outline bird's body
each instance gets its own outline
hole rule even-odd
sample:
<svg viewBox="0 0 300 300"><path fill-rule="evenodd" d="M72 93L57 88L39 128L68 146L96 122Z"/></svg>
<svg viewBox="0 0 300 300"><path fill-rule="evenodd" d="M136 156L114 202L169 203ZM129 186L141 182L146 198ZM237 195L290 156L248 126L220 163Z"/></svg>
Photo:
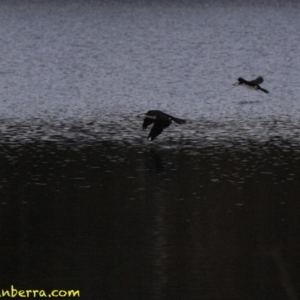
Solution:
<svg viewBox="0 0 300 300"><path fill-rule="evenodd" d="M144 121L142 127L145 131L147 127L153 123L154 123L152 128L149 134L147 139L151 138L151 141L155 139L165 128L169 127L172 122L173 121L179 124L183 124L186 123L186 120L176 118L161 111L157 110L151 110L144 114L138 115L138 117L144 118Z"/></svg>
<svg viewBox="0 0 300 300"><path fill-rule="evenodd" d="M260 85L264 81L262 77L260 76L255 79L251 81L248 81L241 77L238 78L238 82L237 82L232 85L238 86L236 85L241 85L252 89L259 90L260 90L266 93L270 93L265 89L261 88Z"/></svg>

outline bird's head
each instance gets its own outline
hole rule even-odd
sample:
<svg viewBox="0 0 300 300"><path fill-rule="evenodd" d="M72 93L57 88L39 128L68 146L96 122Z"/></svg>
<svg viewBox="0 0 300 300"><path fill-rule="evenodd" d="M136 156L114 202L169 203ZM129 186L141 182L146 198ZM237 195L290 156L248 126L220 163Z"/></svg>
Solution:
<svg viewBox="0 0 300 300"><path fill-rule="evenodd" d="M233 83L233 86L237 86L243 83L243 80L240 76L238 79L238 82Z"/></svg>

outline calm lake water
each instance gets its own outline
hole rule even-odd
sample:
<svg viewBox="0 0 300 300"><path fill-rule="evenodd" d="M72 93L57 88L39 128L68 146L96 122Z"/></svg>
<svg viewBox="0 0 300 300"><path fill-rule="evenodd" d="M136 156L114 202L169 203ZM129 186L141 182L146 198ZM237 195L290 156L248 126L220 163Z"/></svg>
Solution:
<svg viewBox="0 0 300 300"><path fill-rule="evenodd" d="M82 299L154 299L300 299L300 207L299 203L300 171L300 91L299 20L300 6L297 2L269 1L189 1L185 2L149 1L53 1L5 0L0 2L1 75L0 86L0 220L0 289L8 289L12 285L19 289L80 290ZM158 109L187 120L185 125L173 124L152 142L146 140L149 131L142 131L142 121L135 116L151 109ZM271 94L231 86L239 76L252 79L262 75L266 81L262 84Z"/></svg>

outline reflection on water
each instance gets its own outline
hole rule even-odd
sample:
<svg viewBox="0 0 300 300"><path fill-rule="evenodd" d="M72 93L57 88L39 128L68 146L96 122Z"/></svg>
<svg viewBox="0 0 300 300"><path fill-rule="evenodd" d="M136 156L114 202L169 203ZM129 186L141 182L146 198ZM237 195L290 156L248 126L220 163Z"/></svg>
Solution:
<svg viewBox="0 0 300 300"><path fill-rule="evenodd" d="M104 141L92 144L84 144L67 141L63 143L44 141L38 141L15 145L1 144L1 220L2 246L1 267L5 286L12 283L20 287L49 288L81 288L84 299L97 295L109 299L196 299L200 297L211 299L244 299L248 297L264 299L295 299L286 295L295 293L299 286L298 268L299 234L299 216L298 193L300 174L300 149L287 141L276 139L265 143L250 141L199 148L193 146L167 147L152 143L126 146L120 143Z"/></svg>

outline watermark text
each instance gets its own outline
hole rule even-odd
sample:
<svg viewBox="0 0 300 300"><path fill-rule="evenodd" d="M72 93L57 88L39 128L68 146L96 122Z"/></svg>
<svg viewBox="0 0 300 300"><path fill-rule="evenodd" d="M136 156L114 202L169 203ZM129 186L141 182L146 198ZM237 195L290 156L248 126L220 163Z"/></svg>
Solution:
<svg viewBox="0 0 300 300"><path fill-rule="evenodd" d="M0 298L16 298L18 297L23 298L27 298L31 297L36 298L60 298L71 297L69 298L75 297L79 298L80 296L80 291L78 290L61 290L55 289L49 292L47 292L44 290L29 290L31 289L25 290L19 290L12 285L11 285L10 289L1 289L0 292Z"/></svg>

